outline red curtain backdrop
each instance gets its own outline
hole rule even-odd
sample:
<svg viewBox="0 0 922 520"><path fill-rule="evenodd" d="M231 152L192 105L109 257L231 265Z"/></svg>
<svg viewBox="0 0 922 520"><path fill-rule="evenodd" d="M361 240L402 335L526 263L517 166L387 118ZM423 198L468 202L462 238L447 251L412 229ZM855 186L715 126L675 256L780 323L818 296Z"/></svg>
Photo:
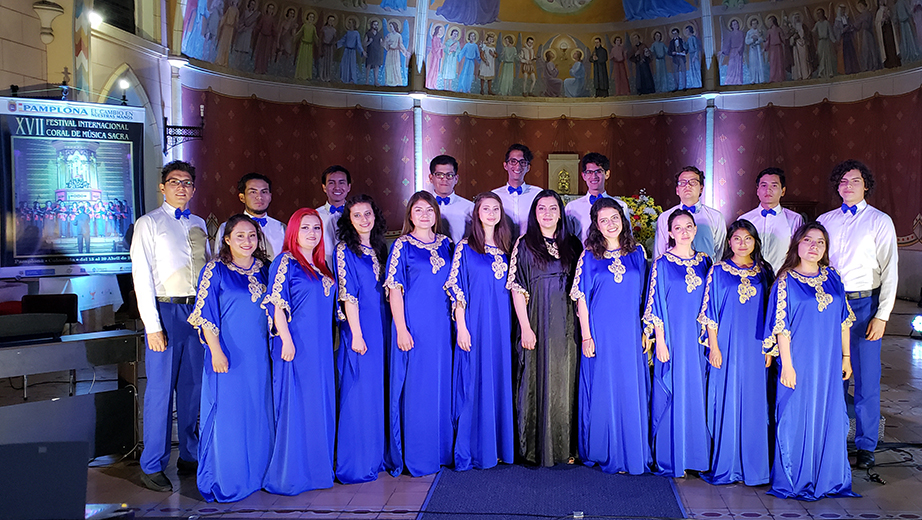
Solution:
<svg viewBox="0 0 922 520"><path fill-rule="evenodd" d="M536 155L526 181L531 184L547 188L547 154L552 153L576 153L601 152L611 159L612 176L607 183L607 192L619 195L634 195L644 188L660 205L674 205L678 200L675 194L673 176L684 165L693 164L703 169L705 144L705 113L678 115L662 114L648 117L632 118L572 119L567 118L538 120L515 118L488 118L465 115L443 115L423 113L423 157L427 168L429 160L440 154L453 155L459 162L460 180L455 190L458 194L467 198L503 185L507 178L502 163L508 146L517 142L527 145ZM580 177L578 190L584 194L587 188Z"/></svg>
<svg viewBox="0 0 922 520"><path fill-rule="evenodd" d="M351 194L366 193L372 196L383 210L390 229L400 229L404 213L404 205L414 188L413 116L411 111L384 112L360 108L327 108L306 104L276 103L254 98L235 98L208 91L200 91L183 88L183 112L185 122L199 121L199 105L205 105L206 124L204 140L184 144L185 157L197 167L196 193L192 203L192 210L205 218L213 212L219 222L244 209L237 196L236 183L242 175L254 171L267 175L273 182L273 200L269 214L286 223L291 214L300 207L320 207L326 200L321 187L320 173L328 166L338 163L348 169L352 176Z"/></svg>
<svg viewBox="0 0 922 520"><path fill-rule="evenodd" d="M816 215L840 205L841 201L828 180L834 165L848 159L856 159L868 165L874 174L876 188L867 201L892 216L899 237L914 237L913 222L922 212L922 136L919 127L922 116L922 100L918 90L899 96L878 96L855 103L833 103L826 101L815 105L792 108L769 106L757 110L739 111L718 110L715 120L715 179L720 209L729 221L759 204L755 188L755 176L764 168L773 166L785 169L787 177L787 193L784 200L802 204L801 208L815 202ZM910 238L904 238L900 243L908 246Z"/></svg>

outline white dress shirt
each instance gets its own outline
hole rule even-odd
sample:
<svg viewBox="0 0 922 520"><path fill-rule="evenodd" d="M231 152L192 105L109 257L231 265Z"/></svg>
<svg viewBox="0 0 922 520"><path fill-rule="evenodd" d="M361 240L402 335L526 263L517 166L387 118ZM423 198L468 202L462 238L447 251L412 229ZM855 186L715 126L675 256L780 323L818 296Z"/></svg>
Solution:
<svg viewBox="0 0 922 520"><path fill-rule="evenodd" d="M565 212L567 219L567 223L572 234L579 236L581 242L584 242L587 236L589 227L591 225L590 212L592 204L590 202L590 194L587 194L568 203L565 208ZM607 198L611 198L618 202L629 222L631 214L630 210L624 202L618 197L613 197L604 192L598 196Z"/></svg>
<svg viewBox="0 0 922 520"><path fill-rule="evenodd" d="M505 213L509 216L515 228L513 231L518 236L524 233L527 227L528 215L532 204L536 196L541 190L541 188L526 184L522 184L522 194L514 193L509 193L509 187L508 183L501 187L494 189L493 193L499 196L502 201Z"/></svg>
<svg viewBox="0 0 922 520"><path fill-rule="evenodd" d="M333 264L332 260L335 250L335 246L338 242L337 231L338 233L338 222L343 212L338 212L334 214L330 213L331 204L328 202L316 209L323 223L323 233L324 247L327 266L332 269Z"/></svg>
<svg viewBox="0 0 922 520"><path fill-rule="evenodd" d="M266 215L267 222L261 228L264 238L262 245L266 251L270 262L281 253L284 245L285 231L285 224L278 220ZM226 224L226 222L219 227L216 237L216 241L215 252L220 251L220 241L223 236ZM244 214L254 219L258 218L245 211Z"/></svg>
<svg viewBox="0 0 922 520"><path fill-rule="evenodd" d="M715 262L721 259L726 239L727 226L723 216L719 211L704 205L700 201L694 205L696 210L693 215L697 228L696 236L692 244L694 250L705 253ZM657 220L654 248L654 260L668 250L668 217L676 210L681 208L681 203L661 213Z"/></svg>
<svg viewBox="0 0 922 520"><path fill-rule="evenodd" d="M166 203L158 208L138 218L134 225L134 231L130 251L133 278L139 312L148 334L162 331L155 297L183 297L195 295L200 271L211 257L205 221L196 215L191 215L187 218L175 219L175 208Z"/></svg>
<svg viewBox="0 0 922 520"><path fill-rule="evenodd" d="M741 216L741 220L747 220L755 226L762 243L762 256L772 267L775 272L780 269L785 259L793 233L805 223L802 215L791 210L782 208L780 204L771 209L776 214L761 215L764 209L761 205Z"/></svg>
<svg viewBox="0 0 922 520"><path fill-rule="evenodd" d="M470 222L472 211L474 206L473 202L457 195L453 192L449 197L450 201L448 205L439 204L439 208L443 224L447 224L447 229L443 230L452 240L454 244L458 244L462 238L463 239L467 224ZM434 197L437 195L433 192L431 192Z"/></svg>
<svg viewBox="0 0 922 520"><path fill-rule="evenodd" d="M857 210L854 215L839 208L830 211L822 215L817 219L826 229L829 234L829 253L831 265L838 271L847 292L869 291L880 288L879 303L875 317L887 322L895 302L898 278L898 261L897 240L894 226L890 217L863 200L857 204Z"/></svg>

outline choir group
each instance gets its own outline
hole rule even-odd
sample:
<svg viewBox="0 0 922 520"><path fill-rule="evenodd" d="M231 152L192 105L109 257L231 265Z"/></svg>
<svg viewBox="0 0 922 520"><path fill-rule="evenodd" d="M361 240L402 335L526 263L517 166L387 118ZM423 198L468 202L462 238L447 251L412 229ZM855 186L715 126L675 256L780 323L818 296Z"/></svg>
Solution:
<svg viewBox="0 0 922 520"><path fill-rule="evenodd" d="M322 173L327 205L297 210L285 225L266 216L272 188L266 177L248 173L237 187L247 212L231 217L218 235L218 250L210 262L204 221L187 210L195 182L195 168L178 160L165 166L160 177L165 204L138 220L131 252L138 302L148 339L142 479L151 489L171 490L164 472L170 456L172 393L176 391L180 474L194 474L205 500L236 501L260 489L283 495L376 479L380 471L421 476L449 466L458 471L517 463L545 466L578 461L608 473L655 474L680 477L693 470L711 484L771 485L770 494L813 501L827 496L853 496L846 440L849 428L845 397L854 368L859 468L873 466L879 414L880 338L892 307L896 284L896 238L890 218L863 200L874 184L870 169L855 160L838 165L830 177L844 204L812 223L778 204L785 189L785 172L770 167L758 176L760 207L726 228L719 212L700 203L704 173L690 166L675 175L680 204L660 215L653 263L635 240L626 206L603 191L610 164L602 154L588 153L579 165L590 192L565 208L559 194L524 183L533 154L523 145L512 145L504 158L509 184L468 201L452 193L459 173L454 158L439 155L429 166L433 192L420 191L409 197L400 237L387 249L383 213L367 194L348 198L352 175L339 165Z"/></svg>

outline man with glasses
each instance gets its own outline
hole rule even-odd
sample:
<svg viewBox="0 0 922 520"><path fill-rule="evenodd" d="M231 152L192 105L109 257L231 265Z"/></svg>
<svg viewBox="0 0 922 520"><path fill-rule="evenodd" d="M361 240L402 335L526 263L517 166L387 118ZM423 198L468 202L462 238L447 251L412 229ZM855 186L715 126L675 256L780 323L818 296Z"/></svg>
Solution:
<svg viewBox="0 0 922 520"><path fill-rule="evenodd" d="M137 219L130 250L132 273L139 312L145 328L147 348L145 362L147 385L144 395L143 418L143 436L144 446L140 461L142 482L150 489L157 491L172 491L172 484L164 473L170 458L172 433L173 395L175 390L179 445L178 473L182 475L195 474L197 466L198 433L197 434L204 352L196 332L187 320L193 309L199 274L210 257L205 220L191 213L188 207L194 193L195 168L187 162L173 161L163 167L159 187L165 201L161 206Z"/></svg>
<svg viewBox="0 0 922 520"><path fill-rule="evenodd" d="M793 233L804 224L804 219L800 214L780 206L780 198L785 195L786 185L785 173L782 169L771 167L763 170L759 173L756 180L757 192L760 202L759 206L740 217L752 223L758 231L762 244L762 256L772 267L775 272L782 267Z"/></svg>
<svg viewBox="0 0 922 520"><path fill-rule="evenodd" d="M237 186L239 200L245 205L244 213L260 225L262 229L263 239L262 245L271 261L282 252L285 234L285 224L278 220L268 216L267 211L272 199L271 186L271 179L261 174L252 172L246 174L238 181ZM222 223L218 230L215 250L219 249L221 239L223 235L226 223Z"/></svg>
<svg viewBox="0 0 922 520"><path fill-rule="evenodd" d="M439 207L442 220L442 232L448 235L456 245L464 237L467 225L469 224L474 203L454 193L454 189L458 181L458 163L454 157L447 155L440 155L432 159L429 166L430 170L429 181L432 186L431 192L435 197Z"/></svg>
<svg viewBox="0 0 922 520"><path fill-rule="evenodd" d="M587 185L587 194L567 204L565 210L568 225L573 234L579 236L581 241L585 241L591 221L590 212L592 204L600 198L612 198L618 202L630 223L630 212L625 203L619 197L612 197L605 192L605 182L610 176L610 163L608 158L599 153L592 152L585 155L580 162L580 169L582 177Z"/></svg>
<svg viewBox="0 0 922 520"><path fill-rule="evenodd" d="M834 167L830 179L842 200L842 205L820 216L818 220L826 229L829 235L828 251L830 263L838 271L846 292L846 297L856 319L850 329L850 359L854 377L854 405L856 421L855 443L857 448L857 468L862 469L872 468L875 462L874 454L878 441L880 414L881 340L895 302L898 278L898 255L895 229L890 216L866 203L865 196L872 191L875 183L870 168L856 160L848 160ZM846 395L849 384L845 381Z"/></svg>
<svg viewBox="0 0 922 520"><path fill-rule="evenodd" d="M523 179L529 170L533 155L527 146L517 143L510 146L506 152L503 164L508 176L507 185L494 189L493 193L499 196L502 201L505 212L512 222L515 237L520 236L526 229L529 210L534 199L542 188L526 184Z"/></svg>
<svg viewBox="0 0 922 520"><path fill-rule="evenodd" d="M721 259L726 238L727 227L724 218L720 212L701 203L700 198L703 189L704 173L694 166L686 166L675 175L676 187L676 193L680 199L679 204L663 212L658 218L655 238L653 259L657 258L667 251L668 239L668 219L672 212L679 209L687 210L693 215L697 229L696 235L693 242L693 248L697 251L706 253L715 262Z"/></svg>
<svg viewBox="0 0 922 520"><path fill-rule="evenodd" d="M338 241L337 235L338 229L338 222L343 213L345 201L351 189L351 174L345 167L338 165L332 165L324 170L321 175L322 188L328 199L324 205L316 209L321 219L323 226L323 235L325 255L328 266L333 266L332 257L335 245Z"/></svg>

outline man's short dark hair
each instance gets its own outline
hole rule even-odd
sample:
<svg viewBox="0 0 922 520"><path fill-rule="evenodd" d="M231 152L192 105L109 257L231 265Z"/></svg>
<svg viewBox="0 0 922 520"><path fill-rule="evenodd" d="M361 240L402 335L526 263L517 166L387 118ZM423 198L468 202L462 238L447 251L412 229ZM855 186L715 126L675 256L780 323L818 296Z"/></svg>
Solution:
<svg viewBox="0 0 922 520"><path fill-rule="evenodd" d="M695 29L692 25L688 25L684 28L690 32L690 33L695 34Z"/></svg>
<svg viewBox="0 0 922 520"><path fill-rule="evenodd" d="M862 176L867 194L872 192L875 184L871 170L863 163L857 160L849 159L835 166L831 173L830 178L834 190L837 190L840 182L846 173L852 170L858 170Z"/></svg>
<svg viewBox="0 0 922 520"><path fill-rule="evenodd" d="M770 168L763 169L758 175L756 179L756 186L758 186L762 177L769 175L774 175L778 176L782 188L786 188L786 179L784 170L776 167L768 167Z"/></svg>
<svg viewBox="0 0 922 520"><path fill-rule="evenodd" d="M241 177L237 184L237 190L239 194L244 194L246 190L246 186L249 181L254 180L261 180L267 183L270 191L271 192L272 183L270 179L264 175L254 172L250 172Z"/></svg>
<svg viewBox="0 0 922 520"><path fill-rule="evenodd" d="M705 175L703 171L692 165L688 165L681 168L675 175L675 182L677 183L682 173L689 172L695 173L698 177L699 182L703 187Z"/></svg>
<svg viewBox="0 0 922 520"><path fill-rule="evenodd" d="M515 143L510 146L507 150L504 158L504 162L507 162L512 151L519 151L523 153L523 157L527 162L531 163L533 159L533 154L530 149L526 146L519 143Z"/></svg>
<svg viewBox="0 0 922 520"><path fill-rule="evenodd" d="M451 165L453 168L455 173L458 174L458 164L457 160L453 157L449 155L438 155L430 161L429 167L430 171L430 174L434 174L436 166L441 165Z"/></svg>
<svg viewBox="0 0 922 520"><path fill-rule="evenodd" d="M589 152L580 160L580 172L586 171L586 169L588 164L595 164L602 168L605 172L610 169L610 160L605 156L596 152Z"/></svg>
<svg viewBox="0 0 922 520"><path fill-rule="evenodd" d="M164 184L166 181L169 173L175 171L183 171L189 174L193 182L195 181L195 167L190 164L190 163L179 160L175 160L165 164L161 171L161 180L160 184Z"/></svg>
<svg viewBox="0 0 922 520"><path fill-rule="evenodd" d="M322 184L326 184L327 179L330 174L338 172L345 174L347 182L347 184L351 185L352 181L350 172L344 167L340 165L332 165L327 168L322 172L321 177Z"/></svg>

